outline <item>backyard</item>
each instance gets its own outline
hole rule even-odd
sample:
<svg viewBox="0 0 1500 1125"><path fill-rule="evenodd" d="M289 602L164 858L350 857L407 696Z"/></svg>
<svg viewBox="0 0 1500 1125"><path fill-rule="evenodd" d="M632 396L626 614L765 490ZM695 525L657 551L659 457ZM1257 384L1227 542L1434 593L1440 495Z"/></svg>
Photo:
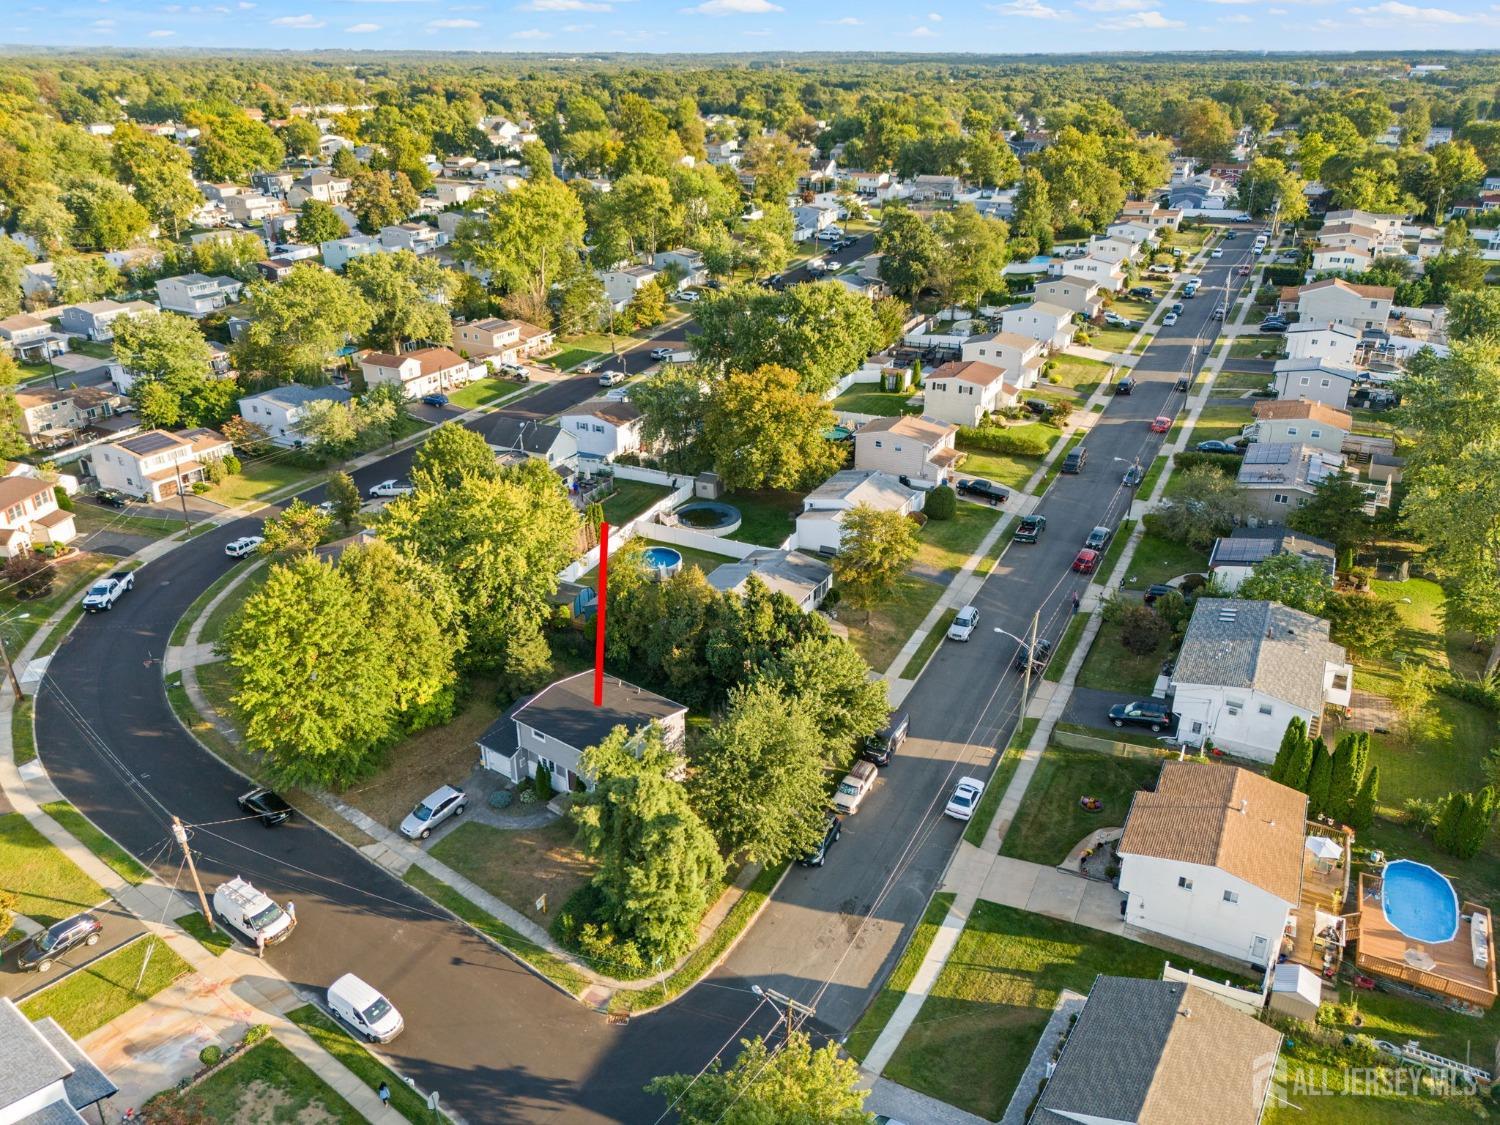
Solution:
<svg viewBox="0 0 1500 1125"><path fill-rule="evenodd" d="M651 506L671 492L666 486L641 481L627 480L616 477L614 481L614 491L603 501L604 519L613 527L624 525L634 519Z"/></svg>
<svg viewBox="0 0 1500 1125"><path fill-rule="evenodd" d="M1039 760L1037 770L1002 845L1001 855L1049 865L1060 864L1077 844L1095 829L1122 825L1136 791L1159 774L1161 761L1154 757L1119 756L1098 751L1074 749L1051 744ZM1098 797L1103 803L1102 811L1089 814L1078 803L1082 796Z"/></svg>
<svg viewBox="0 0 1500 1125"><path fill-rule="evenodd" d="M802 494L775 490L762 490L727 494L722 497L723 501L736 507L741 515L741 526L727 537L737 541L767 547L779 547L795 530L794 516L802 510Z"/></svg>
<svg viewBox="0 0 1500 1125"><path fill-rule="evenodd" d="M913 390L890 392L873 389L877 384L856 384L832 401L831 405L836 412L859 413L882 416L894 416L902 414L920 414L920 406L910 404L910 400L921 392Z"/></svg>

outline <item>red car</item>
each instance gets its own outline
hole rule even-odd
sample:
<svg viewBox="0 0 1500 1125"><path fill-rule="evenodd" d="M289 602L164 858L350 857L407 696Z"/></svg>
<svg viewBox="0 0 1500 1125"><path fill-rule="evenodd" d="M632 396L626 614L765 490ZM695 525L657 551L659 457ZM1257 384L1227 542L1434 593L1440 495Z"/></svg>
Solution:
<svg viewBox="0 0 1500 1125"><path fill-rule="evenodd" d="M1099 559L1099 552L1091 549L1082 549L1078 553L1072 565L1072 570L1079 573L1088 574L1094 573Z"/></svg>
<svg viewBox="0 0 1500 1125"><path fill-rule="evenodd" d="M1150 431L1154 433L1164 433L1168 431L1173 423L1170 417L1162 415L1155 418L1150 425Z"/></svg>

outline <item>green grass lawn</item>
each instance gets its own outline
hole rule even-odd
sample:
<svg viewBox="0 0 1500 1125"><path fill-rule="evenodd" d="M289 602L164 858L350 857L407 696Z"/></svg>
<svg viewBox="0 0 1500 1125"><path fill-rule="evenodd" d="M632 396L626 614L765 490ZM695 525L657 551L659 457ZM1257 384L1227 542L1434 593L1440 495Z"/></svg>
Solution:
<svg viewBox="0 0 1500 1125"><path fill-rule="evenodd" d="M392 1108L412 1123L431 1122L432 1116L426 1105L426 1100L410 1087L351 1036L336 1022L312 1003L288 1012L287 1017L305 1031L322 1047L373 1090L383 1082L390 1088Z"/></svg>
<svg viewBox="0 0 1500 1125"><path fill-rule="evenodd" d="M1135 524L1135 520L1125 519L1117 527L1102 558L1097 565L1093 581L1097 583L1105 583L1113 572L1119 558L1126 546Z"/></svg>
<svg viewBox="0 0 1500 1125"><path fill-rule="evenodd" d="M1284 351L1278 334L1252 332L1232 338L1228 354L1230 359L1241 358L1245 359L1282 358ZM1264 379L1269 382L1269 374Z"/></svg>
<svg viewBox="0 0 1500 1125"><path fill-rule="evenodd" d="M208 500L231 507L262 499L272 493L292 485L311 487L321 475L321 470L312 470L273 459L246 463L241 473L232 475L203 494Z"/></svg>
<svg viewBox="0 0 1500 1125"><path fill-rule="evenodd" d="M954 950L917 1017L883 1073L885 1077L993 1121L1000 1118L1063 988L1087 994L1099 973L1156 979L1169 955L1161 951L1117 936L981 900L976 904ZM1226 973L1171 956L1173 965L1222 981Z"/></svg>
<svg viewBox="0 0 1500 1125"><path fill-rule="evenodd" d="M1187 573L1205 573L1208 561L1208 556L1185 545L1147 532L1138 540L1125 581L1125 587L1142 590L1147 587Z"/></svg>
<svg viewBox="0 0 1500 1125"><path fill-rule="evenodd" d="M53 583L50 591L42 597L33 599L17 597L15 588L0 592L0 618L4 618L4 638L12 653L18 653L36 632L60 607L81 597L84 590L100 574L120 565L120 559L78 551L52 564Z"/></svg>
<svg viewBox="0 0 1500 1125"><path fill-rule="evenodd" d="M970 450L965 452L962 463L958 470L959 477L976 476L1019 490L1030 480L1042 463L1043 458Z"/></svg>
<svg viewBox="0 0 1500 1125"><path fill-rule="evenodd" d="M192 971L191 966L157 937L147 936L88 964L20 1005L23 1012L32 1020L52 1016L72 1038L78 1039L107 1024L120 1015L165 989ZM141 971L149 952L149 960L142 978Z"/></svg>
<svg viewBox="0 0 1500 1125"><path fill-rule="evenodd" d="M835 411L885 416L895 416L905 414L919 414L921 408L907 404L916 391L890 392L872 389L876 384L856 384L834 399L831 404Z"/></svg>
<svg viewBox="0 0 1500 1125"><path fill-rule="evenodd" d="M1135 792L1159 773L1160 760L1128 757L1052 745L1043 753L1024 800L1002 844L1001 855L1051 865L1060 864L1081 840L1098 828L1122 825ZM1087 813L1078 805L1080 796L1100 797L1105 808L1099 813Z"/></svg>
<svg viewBox="0 0 1500 1125"><path fill-rule="evenodd" d="M1058 682L1080 641L1088 620L1088 614L1078 613L1072 616L1059 641L1054 647L1053 655L1043 675L1043 679L1049 682Z"/></svg>
<svg viewBox="0 0 1500 1125"><path fill-rule="evenodd" d="M222 929L217 926L211 926L199 911L195 911L175 919L176 924L193 937L209 952L216 957L220 956L235 944L232 938Z"/></svg>
<svg viewBox="0 0 1500 1125"><path fill-rule="evenodd" d="M256 1116L259 1120L279 1122L311 1122L359 1125L366 1119L294 1054L272 1037L248 1048L181 1097L185 1104L201 1103L205 1121L241 1121L254 1103L264 1107ZM402 1082L390 1082L393 1097ZM179 1096L167 1093L169 1103ZM429 1120L425 1117L410 1120Z"/></svg>
<svg viewBox="0 0 1500 1125"><path fill-rule="evenodd" d="M864 1060L907 992L915 975L950 909L955 895L949 892L939 892L933 896L889 978L851 1031L843 1046L856 1059Z"/></svg>
<svg viewBox="0 0 1500 1125"><path fill-rule="evenodd" d="M1074 390L1082 397L1088 397L1109 374L1110 365L1104 362L1083 357L1070 355L1060 355L1048 361L1050 368L1044 377L1047 382L1055 386L1064 386Z"/></svg>
<svg viewBox="0 0 1500 1125"><path fill-rule="evenodd" d="M1252 404L1247 400L1244 404L1222 404L1212 403L1204 407L1193 427L1190 440L1194 443L1212 439L1227 441L1238 439L1244 426L1252 421Z"/></svg>
<svg viewBox="0 0 1500 1125"><path fill-rule="evenodd" d="M73 337L70 341L70 351L94 358L108 360L114 357L114 349L112 343L105 341L86 340L80 337Z"/></svg>
<svg viewBox="0 0 1500 1125"><path fill-rule="evenodd" d="M150 873L139 861L86 818L67 800L57 800L42 805L42 809L123 879L133 885L138 885L150 878Z"/></svg>
<svg viewBox="0 0 1500 1125"><path fill-rule="evenodd" d="M217 643L223 636L224 630L231 619L252 595L260 590L268 579L271 571L270 563L261 565L224 597L208 616L199 634L200 643Z"/></svg>
<svg viewBox="0 0 1500 1125"><path fill-rule="evenodd" d="M1136 495L1143 498L1149 497L1158 480L1168 464L1168 458L1165 454L1154 459L1146 469L1141 482L1136 488Z"/></svg>
<svg viewBox="0 0 1500 1125"><path fill-rule="evenodd" d="M735 506L741 513L741 526L726 538L767 547L779 547L795 530L794 516L802 510L803 494L774 490L728 494L723 497L724 501Z"/></svg>
<svg viewBox="0 0 1500 1125"><path fill-rule="evenodd" d="M45 926L103 903L107 897L103 889L54 846L19 813L0 814L0 887L18 894L16 911Z"/></svg>
<svg viewBox="0 0 1500 1125"><path fill-rule="evenodd" d="M613 493L603 502L604 518L613 528L629 522L672 491L665 486L639 481L615 478Z"/></svg>
<svg viewBox="0 0 1500 1125"><path fill-rule="evenodd" d="M14 761L19 766L33 761L37 756L33 718L34 712L34 701L30 696L16 702L12 711L12 742Z"/></svg>
<svg viewBox="0 0 1500 1125"><path fill-rule="evenodd" d="M1003 797L1021 762L1025 749L1029 744L1040 721L1036 716L1025 719L1014 729L1005 749L986 783L985 789L964 831L964 839L973 846L980 847L991 827Z"/></svg>
<svg viewBox="0 0 1500 1125"><path fill-rule="evenodd" d="M1119 625L1103 620L1088 654L1080 668L1077 680L1079 686L1149 697L1169 650L1166 641L1150 654L1138 655L1127 650L1120 642L1121 630Z"/></svg>
<svg viewBox="0 0 1500 1125"><path fill-rule="evenodd" d="M105 529L157 538L183 531L184 521L179 519L124 515L89 502L78 502L74 514L75 525L83 538Z"/></svg>
<svg viewBox="0 0 1500 1125"><path fill-rule="evenodd" d="M883 673L944 592L944 587L908 574L897 583L891 594L869 612L841 605L837 611L839 621L848 628L850 640L874 670Z"/></svg>
<svg viewBox="0 0 1500 1125"><path fill-rule="evenodd" d="M474 409L516 392L524 385L513 380L489 377L485 377L447 394L451 405L466 409Z"/></svg>
<svg viewBox="0 0 1500 1125"><path fill-rule="evenodd" d="M1134 328L1126 328L1107 325L1099 327L1090 327L1088 346L1120 354L1128 354L1128 350L1139 330Z"/></svg>
<svg viewBox="0 0 1500 1125"><path fill-rule="evenodd" d="M568 370L608 351L607 346L603 352L576 346L567 348L548 358L548 363L561 370Z"/></svg>
<svg viewBox="0 0 1500 1125"><path fill-rule="evenodd" d="M1493 1112L1480 1097L1439 1098L1414 1090L1408 1076L1397 1074L1395 1068L1383 1067L1378 1081L1367 1058L1339 1043L1324 1044L1294 1030L1283 1042L1273 1095L1268 1102L1263 1120L1266 1125L1433 1125L1458 1121L1492 1119ZM1366 1026L1357 1031L1367 1033Z"/></svg>
<svg viewBox="0 0 1500 1125"><path fill-rule="evenodd" d="M1213 393L1217 395L1227 395L1239 392L1250 392L1264 390L1267 385L1272 382L1272 376L1267 373L1237 372L1225 370L1216 376L1213 383Z"/></svg>
<svg viewBox="0 0 1500 1125"><path fill-rule="evenodd" d="M959 502L953 520L928 520L919 533L920 546L914 566L937 573L956 573L976 551L984 537L1002 517L1002 511L970 503Z"/></svg>
<svg viewBox="0 0 1500 1125"><path fill-rule="evenodd" d="M956 608L950 608L942 614L933 630L925 637L912 657L901 671L901 678L912 679L918 677L928 661L944 639L948 629L958 612Z"/></svg>

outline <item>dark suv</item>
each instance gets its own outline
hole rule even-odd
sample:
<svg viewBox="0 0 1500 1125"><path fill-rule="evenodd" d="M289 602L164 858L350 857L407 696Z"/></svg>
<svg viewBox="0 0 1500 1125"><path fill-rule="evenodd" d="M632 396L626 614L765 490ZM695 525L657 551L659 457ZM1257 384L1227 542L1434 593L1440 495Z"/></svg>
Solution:
<svg viewBox="0 0 1500 1125"><path fill-rule="evenodd" d="M294 814L293 808L275 793L266 787L256 787L237 798L237 802L242 811L261 820L262 824L268 828L278 826L291 818Z"/></svg>
<svg viewBox="0 0 1500 1125"><path fill-rule="evenodd" d="M1154 700L1147 700L1115 705L1109 709L1109 719L1112 725L1118 728L1130 725L1149 728L1153 733L1170 729L1175 726L1177 716L1169 710L1164 703Z"/></svg>
<svg viewBox="0 0 1500 1125"><path fill-rule="evenodd" d="M1102 551L1108 544L1112 533L1108 527L1101 525L1093 528L1086 539L1084 546L1090 549Z"/></svg>
<svg viewBox="0 0 1500 1125"><path fill-rule="evenodd" d="M900 709L891 711L886 725L867 738L860 750L860 756L878 766L885 766L890 763L895 752L899 750L907 736L909 728L909 714Z"/></svg>
<svg viewBox="0 0 1500 1125"><path fill-rule="evenodd" d="M1079 474L1086 463L1087 455L1085 447L1079 446L1067 454L1064 459L1060 471L1065 474Z"/></svg>
<svg viewBox="0 0 1500 1125"><path fill-rule="evenodd" d="M81 945L92 946L98 943L102 925L96 916L90 913L82 913L57 923L35 935L23 946L17 958L18 968L24 971L47 972L59 956Z"/></svg>
<svg viewBox="0 0 1500 1125"><path fill-rule="evenodd" d="M1031 670L1034 675L1044 672L1052 654L1052 646L1049 640L1039 639L1032 654L1029 644L1023 643L1018 646L1012 662L1012 669L1020 674L1026 671L1028 654L1031 656L1030 662Z"/></svg>
<svg viewBox="0 0 1500 1125"><path fill-rule="evenodd" d="M841 818L829 811L826 815L824 835L813 851L797 860L799 866L814 867L822 867L825 863L829 849L841 836Z"/></svg>

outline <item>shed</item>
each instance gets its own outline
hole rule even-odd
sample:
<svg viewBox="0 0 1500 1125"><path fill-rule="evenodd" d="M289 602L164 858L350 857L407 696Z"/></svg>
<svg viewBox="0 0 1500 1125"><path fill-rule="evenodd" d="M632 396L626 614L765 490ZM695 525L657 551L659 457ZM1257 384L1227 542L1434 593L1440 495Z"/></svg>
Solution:
<svg viewBox="0 0 1500 1125"><path fill-rule="evenodd" d="M1306 966L1290 962L1283 962L1275 967L1271 987L1269 1007L1272 1012L1310 1023L1315 1021L1322 999L1322 984L1318 974Z"/></svg>

